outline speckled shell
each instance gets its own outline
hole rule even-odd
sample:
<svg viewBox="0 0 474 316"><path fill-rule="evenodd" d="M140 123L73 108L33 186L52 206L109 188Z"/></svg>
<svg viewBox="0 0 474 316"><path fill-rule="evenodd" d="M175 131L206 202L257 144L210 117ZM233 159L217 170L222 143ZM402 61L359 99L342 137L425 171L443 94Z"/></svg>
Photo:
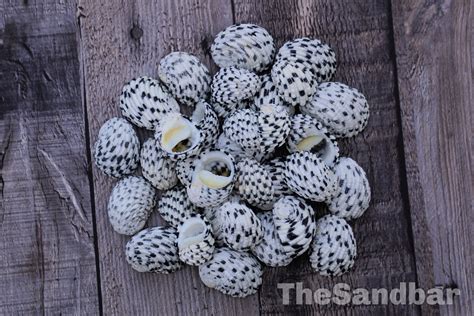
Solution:
<svg viewBox="0 0 474 316"><path fill-rule="evenodd" d="M211 101L214 108L219 116L224 117L228 115L238 108L241 104L250 99L257 93L260 86L260 80L259 76L249 70L233 67L221 68L214 76L211 87L212 96Z"/></svg>
<svg viewBox="0 0 474 316"><path fill-rule="evenodd" d="M367 177L365 172L355 161L350 158L342 157L334 168L335 173L338 178L336 193L328 204L328 208L331 213L338 216L349 220L358 218L364 214L369 205L371 197L371 191Z"/></svg>
<svg viewBox="0 0 474 316"><path fill-rule="evenodd" d="M230 201L223 204L218 211L219 221L222 223L224 240L226 244L233 249L245 251L250 249L258 244L263 239L263 228L259 219L251 209L244 204L232 201Z"/></svg>
<svg viewBox="0 0 474 316"><path fill-rule="evenodd" d="M302 106L310 101L318 86L313 69L304 64L285 60L277 60L273 67L271 72L272 80L281 99L293 106Z"/></svg>
<svg viewBox="0 0 474 316"><path fill-rule="evenodd" d="M133 269L139 272L156 272L166 274L173 272L182 267L182 263L179 261L177 243L177 230L171 227L153 227L141 231L131 238L131 239L126 246L126 259Z"/></svg>
<svg viewBox="0 0 474 316"><path fill-rule="evenodd" d="M337 67L336 57L334 51L327 45L316 39L304 38L299 38L286 42L279 50L276 59L283 59L305 64L309 66L313 69L318 82L323 82L330 81L334 75Z"/></svg>
<svg viewBox="0 0 474 316"><path fill-rule="evenodd" d="M283 247L279 238L277 234L275 225L273 219L273 215L271 211L260 213L257 214L262 224L264 230L263 237L262 241L256 246L252 249L252 253L262 262L266 265L272 267L287 266L293 259L286 251Z"/></svg>
<svg viewBox="0 0 474 316"><path fill-rule="evenodd" d="M202 141L201 148L211 148L216 141L219 135L219 119L217 115L211 106L206 101L202 100L196 104L196 107L191 118L192 121L200 131Z"/></svg>
<svg viewBox="0 0 474 316"><path fill-rule="evenodd" d="M317 90L310 102L306 103L300 108L301 112L313 116L325 126L331 134L337 137L350 137L354 136L363 130L367 125L369 118L369 107L366 99L357 89L349 87L344 84L336 82L327 82L319 85Z"/></svg>
<svg viewBox="0 0 474 316"><path fill-rule="evenodd" d="M160 80L165 84L172 95L180 102L189 106L192 106L201 99L206 98L210 88L211 76L206 66L200 62L196 56L183 52L172 52L164 57L160 62L158 71Z"/></svg>
<svg viewBox="0 0 474 316"><path fill-rule="evenodd" d="M210 223L203 217L199 215L194 215L190 217L182 224L178 227L178 237L177 241L179 252L179 256L180 260L187 264L191 265L198 266L210 260L213 254L215 248L214 243L215 243Z"/></svg>
<svg viewBox="0 0 474 316"><path fill-rule="evenodd" d="M274 197L274 192L272 184L272 180L268 170L255 160L248 158L243 158L236 166L237 173L236 182L237 191L242 199L254 206L266 208L264 207L273 201Z"/></svg>
<svg viewBox="0 0 474 316"><path fill-rule="evenodd" d="M159 201L157 209L160 214L165 221L172 226L176 228L184 222L188 218L196 212L187 195L185 188L181 186L177 186L172 189L163 192Z"/></svg>
<svg viewBox="0 0 474 316"><path fill-rule="evenodd" d="M201 280L206 286L217 290L225 294L237 297L245 297L256 293L262 282L262 278L263 270L258 260L248 253L240 252L226 248L220 248L215 250L214 254L212 259L199 267L199 273Z"/></svg>
<svg viewBox="0 0 474 316"><path fill-rule="evenodd" d="M328 133L327 129L313 117L307 115L299 114L293 117L291 121L291 128L287 140L287 147L289 152L294 152L306 150L299 148L298 144L304 139L313 136L320 137L323 139L320 143L308 150L316 154L316 156L322 160L330 167L334 166L339 156L339 148L336 140L334 136Z"/></svg>
<svg viewBox="0 0 474 316"><path fill-rule="evenodd" d="M252 24L238 24L227 27L223 32L218 33L211 47L211 54L214 61L219 67L235 66L257 72L264 70L272 63L275 53L275 48L272 36L262 27Z"/></svg>
<svg viewBox="0 0 474 316"><path fill-rule="evenodd" d="M270 176L272 182L272 186L274 191L274 202L284 195L288 195L293 193L288 187L286 183L285 177L286 163L286 157L277 157L265 163L264 166L267 170Z"/></svg>
<svg viewBox="0 0 474 316"><path fill-rule="evenodd" d="M337 178L332 170L319 158L315 154L308 152L296 152L287 157L285 176L286 182L288 186L293 192L302 197L313 201L320 202L328 201L335 194Z"/></svg>
<svg viewBox="0 0 474 316"><path fill-rule="evenodd" d="M352 229L347 222L343 219L333 215L326 215L317 222L316 233L315 237L311 246L312 250L310 257L311 266L322 275L331 276L337 276L343 274L353 267L355 258L357 255L356 243Z"/></svg>
<svg viewBox="0 0 474 316"><path fill-rule="evenodd" d="M224 150L229 153L233 157L236 162L240 161L242 158L246 157L246 154L242 147L234 141L228 138L225 134L225 132L222 132L219 136L216 143L216 149L223 150Z"/></svg>
<svg viewBox="0 0 474 316"><path fill-rule="evenodd" d="M265 75L261 76L261 86L259 91L254 99L251 109L258 111L264 106L281 106L288 112L289 116L294 115L295 111L295 107L290 104L288 104L281 99L276 90L276 88L273 82L270 73Z"/></svg>
<svg viewBox="0 0 474 316"><path fill-rule="evenodd" d="M156 203L155 196L156 193L153 187L141 177L129 176L119 181L114 187L111 193L108 204L108 214L109 220L112 226L117 233L131 236L143 228Z"/></svg>
<svg viewBox="0 0 474 316"><path fill-rule="evenodd" d="M163 151L159 149L155 139L154 138L150 138L143 143L140 156L140 161L143 177L151 183L157 190L167 190L178 184L178 179L176 173L176 162L171 160Z"/></svg>
<svg viewBox="0 0 474 316"><path fill-rule="evenodd" d="M120 98L120 108L123 116L137 126L152 130L155 129L155 125L167 114L173 112L180 112L179 106L175 99L162 87L159 81L148 77L141 77L133 79L124 86Z"/></svg>
<svg viewBox="0 0 474 316"><path fill-rule="evenodd" d="M219 215L218 217L219 208L220 207L208 207L203 209L203 214L211 225L213 234L215 241L215 245L219 247L225 246L222 223L221 223Z"/></svg>
<svg viewBox="0 0 474 316"><path fill-rule="evenodd" d="M138 166L140 146L138 138L132 126L125 119L119 118L112 118L105 122L99 131L97 140L94 146L94 160L97 167L106 174L113 177L120 177L132 173Z"/></svg>
<svg viewBox="0 0 474 316"><path fill-rule="evenodd" d="M194 156L192 156L187 158L179 160L176 163L176 173L179 180L185 187L188 187L191 183L194 170L194 165L196 161L197 158Z"/></svg>
<svg viewBox="0 0 474 316"><path fill-rule="evenodd" d="M308 249L315 234L316 223L314 217L314 211L312 207L306 203L303 199L292 196L285 196L276 202L273 208L273 218L276 232L279 238L285 253L293 258L301 255Z"/></svg>

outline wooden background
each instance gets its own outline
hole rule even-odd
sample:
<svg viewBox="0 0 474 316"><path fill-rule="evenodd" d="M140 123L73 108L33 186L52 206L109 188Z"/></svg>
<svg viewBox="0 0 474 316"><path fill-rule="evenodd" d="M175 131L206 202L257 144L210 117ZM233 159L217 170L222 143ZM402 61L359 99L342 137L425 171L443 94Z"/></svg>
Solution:
<svg viewBox="0 0 474 316"><path fill-rule="evenodd" d="M46 0L0 0L0 314L175 315L301 314L324 313L329 315L414 314L474 315L474 241L472 142L473 77L474 73L473 2L469 0L356 0L291 0L221 0L209 1L187 0L140 1ZM306 36L321 38L335 49L339 62L336 79L359 89L367 96L372 111L369 125L363 133L342 143L342 151L357 160L367 172L373 191L373 200L366 215L353 223L360 255L352 272L332 280L312 274L306 257L299 258L287 268L265 270L263 286L258 294L244 299L229 298L201 285L196 269L188 268L169 276L135 273L124 261L124 248L127 238L114 233L107 220L106 203L114 181L98 172L91 162L91 148L101 124L118 113L118 95L123 84L134 76L145 75L156 76L159 59L170 51L181 50L196 54L212 68L208 49L215 33L236 22L252 22L263 26L271 32L278 45L291 38ZM278 282L299 282L314 289L345 281L354 287L397 288L400 282L415 282L424 289L436 286L459 288L462 294L452 306L441 307L390 305L386 306L282 305ZM149 224L157 224L159 220L155 213Z"/></svg>

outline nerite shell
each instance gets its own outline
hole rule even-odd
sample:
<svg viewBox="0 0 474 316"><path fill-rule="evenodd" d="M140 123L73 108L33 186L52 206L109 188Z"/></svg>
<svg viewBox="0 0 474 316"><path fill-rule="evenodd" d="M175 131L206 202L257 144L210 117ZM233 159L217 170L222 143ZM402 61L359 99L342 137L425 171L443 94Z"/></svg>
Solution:
<svg viewBox="0 0 474 316"><path fill-rule="evenodd" d="M335 137L328 133L327 129L313 117L307 115L299 114L293 117L291 121L291 128L287 140L287 147L290 152L305 151L309 151L316 154L316 156L325 162L328 166L332 167L336 162L339 155L339 148Z"/></svg>
<svg viewBox="0 0 474 316"><path fill-rule="evenodd" d="M316 230L316 234L311 247L312 251L310 258L311 266L322 275L333 276L338 276L348 271L354 264L354 260L357 255L356 243L352 229L347 222L343 219L333 215L326 215L317 222Z"/></svg>
<svg viewBox="0 0 474 316"><path fill-rule="evenodd" d="M179 105L176 101L161 85L158 81L149 77L141 77L133 79L124 86L120 98L120 108L123 116L137 126L152 130L155 129L155 125L167 114L180 111Z"/></svg>
<svg viewBox="0 0 474 316"><path fill-rule="evenodd" d="M225 132L222 132L219 136L216 143L216 149L220 150L224 150L230 154L234 159L237 162L241 160L242 158L246 157L246 154L242 147L234 141L228 138L225 134Z"/></svg>
<svg viewBox="0 0 474 316"><path fill-rule="evenodd" d="M282 100L278 94L274 83L270 74L266 74L261 77L261 86L255 98L251 108L256 111L258 111L264 106L280 106L284 108L288 113L291 117L295 112L295 107L290 104L288 104Z"/></svg>
<svg viewBox="0 0 474 316"><path fill-rule="evenodd" d="M171 160L162 150L160 150L155 139L154 138L150 138L143 143L140 156L140 161L143 177L151 183L157 190L168 190L177 184L178 180L176 173L176 162Z"/></svg>
<svg viewBox="0 0 474 316"><path fill-rule="evenodd" d="M252 159L244 158L236 165L237 172L236 185L240 197L252 205L265 208L274 198L274 193L271 176L267 170L258 162Z"/></svg>
<svg viewBox="0 0 474 316"><path fill-rule="evenodd" d="M193 215L184 221L178 228L178 237L177 241L179 252L179 256L180 260L187 264L197 266L202 264L211 259L215 248L214 243L215 243L210 224L204 218L199 215Z"/></svg>
<svg viewBox="0 0 474 316"><path fill-rule="evenodd" d="M193 113L191 117L192 121L200 131L202 141L201 148L210 148L216 141L219 135L219 119L217 115L211 106L205 100L200 100L196 105Z"/></svg>
<svg viewBox="0 0 474 316"><path fill-rule="evenodd" d="M119 118L112 118L105 122L99 131L97 140L94 146L94 160L97 167L106 174L113 177L120 177L131 173L136 169L138 165L140 145L138 138L132 126L125 119Z"/></svg>
<svg viewBox="0 0 474 316"><path fill-rule="evenodd" d="M337 137L350 137L355 135L362 131L367 125L369 117L369 107L366 98L356 89L341 83L335 82L327 82L319 85L311 100L300 108L301 112L313 116L327 128L330 133Z"/></svg>
<svg viewBox="0 0 474 316"><path fill-rule="evenodd" d="M338 216L349 220L358 218L364 214L369 205L371 197L371 191L367 177L365 172L355 161L350 158L342 157L334 168L335 173L338 178L336 193L328 204L328 208L331 213Z"/></svg>
<svg viewBox="0 0 474 316"><path fill-rule="evenodd" d="M250 254L243 252L238 252L234 250L226 248L220 248L215 250L214 254L212 259L199 267L199 274L202 282L208 287L213 288L225 294L237 297L244 297L256 293L262 282L262 276L263 272L260 263Z"/></svg>
<svg viewBox="0 0 474 316"><path fill-rule="evenodd" d="M206 98L209 91L211 79L210 73L205 65L201 63L197 57L184 52L172 52L161 59L158 71L160 80L165 84L173 96L179 101L189 106L192 106L200 100Z"/></svg>
<svg viewBox="0 0 474 316"><path fill-rule="evenodd" d="M211 47L211 54L214 61L219 67L224 67L235 66L257 72L264 70L272 63L275 53L275 48L273 39L266 29L253 24L236 24L228 27L217 35Z"/></svg>
<svg viewBox="0 0 474 316"><path fill-rule="evenodd" d="M171 227L153 227L142 231L133 236L126 246L126 259L133 269L139 272L155 272L167 274L175 271L182 267L180 260L179 262L177 243L177 230Z"/></svg>
<svg viewBox="0 0 474 316"><path fill-rule="evenodd" d="M143 228L156 203L155 196L156 193L153 187L141 177L129 176L119 181L114 187L111 193L108 204L108 214L109 220L112 226L117 233L127 235L132 235Z"/></svg>
<svg viewBox="0 0 474 316"><path fill-rule="evenodd" d="M181 186L177 186L172 189L163 192L159 201L157 209L161 216L167 223L176 228L196 212L187 195L185 188Z"/></svg>
<svg viewBox="0 0 474 316"><path fill-rule="evenodd" d="M315 154L308 152L296 152L287 157L285 176L286 182L289 188L298 195L304 198L319 202L327 201L335 194L337 178L332 170L319 158Z"/></svg>

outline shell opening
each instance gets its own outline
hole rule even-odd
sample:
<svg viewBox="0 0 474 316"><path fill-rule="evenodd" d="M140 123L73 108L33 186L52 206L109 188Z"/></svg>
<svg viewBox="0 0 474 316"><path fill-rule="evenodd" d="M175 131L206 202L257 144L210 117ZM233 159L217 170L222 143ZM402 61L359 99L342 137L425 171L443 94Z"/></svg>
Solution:
<svg viewBox="0 0 474 316"><path fill-rule="evenodd" d="M178 247L182 248L188 247L194 244L196 244L204 240L206 231L206 224L201 218L197 217L193 217L184 222L179 228Z"/></svg>
<svg viewBox="0 0 474 316"><path fill-rule="evenodd" d="M186 119L180 115L177 115L172 117L163 124L162 129L161 142L163 149L169 152L176 153L181 153L186 151L192 148L197 142L199 133L194 125Z"/></svg>
<svg viewBox="0 0 474 316"><path fill-rule="evenodd" d="M338 150L336 146L332 141L330 141L326 135L317 134L313 134L308 136L304 138L295 146L298 151L309 151L317 155L318 159L319 158L329 165L332 165L336 156L337 156Z"/></svg>
<svg viewBox="0 0 474 316"><path fill-rule="evenodd" d="M220 189L225 187L233 181L234 175L234 166L232 161L230 157L223 153L218 151L214 151L207 154L203 156L197 165L195 172L195 179L199 181L202 184L212 189Z"/></svg>

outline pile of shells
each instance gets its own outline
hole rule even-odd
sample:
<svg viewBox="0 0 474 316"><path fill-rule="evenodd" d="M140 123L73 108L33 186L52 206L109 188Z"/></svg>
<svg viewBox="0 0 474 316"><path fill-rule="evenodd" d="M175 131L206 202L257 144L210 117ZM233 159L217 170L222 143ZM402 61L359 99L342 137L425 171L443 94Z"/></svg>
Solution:
<svg viewBox="0 0 474 316"><path fill-rule="evenodd" d="M94 151L95 165L105 174L119 179L112 191L108 205L108 214L112 227L117 233L132 236L125 248L126 259L135 271L169 273L178 270L185 264L198 266L200 278L205 285L232 296L242 297L256 293L262 282L262 264L272 267L285 266L309 250L311 267L321 275L336 276L352 269L357 252L354 235L348 221L363 216L372 197L365 171L351 158L340 156L337 139L351 137L361 132L368 123L369 110L366 98L357 90L339 82L332 82L337 63L334 51L327 45L316 39L300 38L285 43L277 52L271 35L262 27L251 24L232 25L217 35L211 47L212 58L220 68L213 78L205 65L193 55L183 52L172 52L161 60L157 71L159 79L144 77L133 79L124 86L120 98L120 109L124 118L111 118L100 129ZM156 209L169 226L144 228L150 215ZM132 125L152 131L153 136L141 143ZM191 116L180 113L183 108L191 109Z"/></svg>

